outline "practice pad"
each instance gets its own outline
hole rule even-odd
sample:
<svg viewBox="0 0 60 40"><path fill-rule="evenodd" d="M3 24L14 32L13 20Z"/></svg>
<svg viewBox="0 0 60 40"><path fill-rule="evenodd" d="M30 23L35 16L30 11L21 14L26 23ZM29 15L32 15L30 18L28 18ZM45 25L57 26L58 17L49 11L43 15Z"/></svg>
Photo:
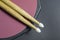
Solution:
<svg viewBox="0 0 60 40"><path fill-rule="evenodd" d="M6 38L14 36L22 32L23 31L25 31L26 27L27 29L26 25L25 25L22 23L16 20L12 17L7 14L7 12L6 12L2 9L0 9L0 38ZM37 6L37 0L11 0L12 2L19 6L26 11L33 17L34 17L36 12Z"/></svg>

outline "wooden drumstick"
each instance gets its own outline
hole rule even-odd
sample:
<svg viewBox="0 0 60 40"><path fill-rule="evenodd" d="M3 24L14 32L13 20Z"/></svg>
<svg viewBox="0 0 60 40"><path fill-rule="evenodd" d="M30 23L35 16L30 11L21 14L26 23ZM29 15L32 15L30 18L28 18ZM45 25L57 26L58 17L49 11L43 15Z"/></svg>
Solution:
<svg viewBox="0 0 60 40"><path fill-rule="evenodd" d="M30 15L24 10L20 7L19 7L15 4L9 0L0 0L2 1L15 10L20 14L33 22L37 24L41 27L43 28L45 26L40 22L38 21Z"/></svg>
<svg viewBox="0 0 60 40"><path fill-rule="evenodd" d="M27 20L22 16L19 14L17 13L19 12L17 12L5 4L1 1L0 2L0 7L7 11L7 12L16 18L21 21L27 25L29 26L27 27L30 27L35 30L39 33L42 31L37 27L36 27Z"/></svg>

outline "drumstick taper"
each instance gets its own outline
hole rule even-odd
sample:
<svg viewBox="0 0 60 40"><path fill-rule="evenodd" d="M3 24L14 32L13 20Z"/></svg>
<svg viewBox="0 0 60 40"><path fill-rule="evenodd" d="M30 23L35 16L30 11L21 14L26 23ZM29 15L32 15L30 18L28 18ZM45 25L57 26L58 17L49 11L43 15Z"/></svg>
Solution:
<svg viewBox="0 0 60 40"><path fill-rule="evenodd" d="M45 26L40 22L39 22L34 18L25 11L20 7L19 7L15 4L9 0L0 0L2 1L15 10L20 14L33 22L37 24L41 27L43 28Z"/></svg>
<svg viewBox="0 0 60 40"><path fill-rule="evenodd" d="M30 27L35 30L39 33L42 31L37 27L36 27L23 17L20 15L15 11L11 8L9 7L1 1L0 2L0 7L7 11L7 12L16 18L24 23Z"/></svg>

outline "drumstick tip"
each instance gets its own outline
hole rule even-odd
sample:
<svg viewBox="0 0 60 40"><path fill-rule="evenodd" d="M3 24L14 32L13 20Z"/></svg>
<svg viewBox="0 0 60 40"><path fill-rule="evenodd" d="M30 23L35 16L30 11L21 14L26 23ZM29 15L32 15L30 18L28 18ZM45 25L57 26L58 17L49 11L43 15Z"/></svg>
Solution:
<svg viewBox="0 0 60 40"><path fill-rule="evenodd" d="M43 23L39 23L39 26L43 28L44 28L44 27Z"/></svg>
<svg viewBox="0 0 60 40"><path fill-rule="evenodd" d="M40 33L42 31L38 28L36 28L36 32Z"/></svg>

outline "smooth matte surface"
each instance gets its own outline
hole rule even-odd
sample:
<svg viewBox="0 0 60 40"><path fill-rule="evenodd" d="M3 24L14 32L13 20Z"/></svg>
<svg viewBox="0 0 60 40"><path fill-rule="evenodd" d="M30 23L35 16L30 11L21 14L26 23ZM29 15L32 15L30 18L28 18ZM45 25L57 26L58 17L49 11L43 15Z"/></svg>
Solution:
<svg viewBox="0 0 60 40"><path fill-rule="evenodd" d="M40 11L38 16L37 19L42 22L45 26L45 28L41 29L42 31L40 34L35 32L36 31L32 30L28 33L22 36L15 39L16 40L60 40L60 0L41 0L41 11Z"/></svg>

